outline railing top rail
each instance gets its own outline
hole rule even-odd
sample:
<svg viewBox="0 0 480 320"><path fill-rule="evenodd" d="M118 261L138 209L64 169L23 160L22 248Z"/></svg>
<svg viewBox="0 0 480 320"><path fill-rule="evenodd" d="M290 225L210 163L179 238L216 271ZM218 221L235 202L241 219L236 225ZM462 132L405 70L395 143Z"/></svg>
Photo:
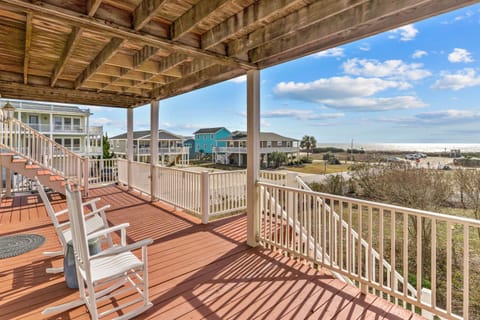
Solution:
<svg viewBox="0 0 480 320"><path fill-rule="evenodd" d="M244 169L240 170L236 170L226 171L219 171L209 172L210 175L224 175L233 174L237 173L246 174L247 171Z"/></svg>
<svg viewBox="0 0 480 320"><path fill-rule="evenodd" d="M352 202L361 205L376 207L380 207L387 210L404 212L408 214L416 215L432 219L448 221L454 223L462 224L480 228L480 220L463 217L454 216L440 213L410 208L370 201L352 198L324 193L305 190L289 187L281 186L274 184L261 181L257 181L257 185L270 187L293 191L316 196L325 197L330 199L348 202Z"/></svg>

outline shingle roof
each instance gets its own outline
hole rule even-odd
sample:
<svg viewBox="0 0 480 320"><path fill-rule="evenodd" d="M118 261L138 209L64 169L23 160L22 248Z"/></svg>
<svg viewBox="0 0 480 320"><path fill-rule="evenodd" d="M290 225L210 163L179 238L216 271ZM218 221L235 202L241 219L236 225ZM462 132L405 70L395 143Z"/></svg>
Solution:
<svg viewBox="0 0 480 320"><path fill-rule="evenodd" d="M193 133L196 134L211 133L215 133L222 129L226 129L223 127L214 127L212 128L202 128L198 130L195 132Z"/></svg>
<svg viewBox="0 0 480 320"><path fill-rule="evenodd" d="M160 129L158 132L159 138L159 140L183 140L182 136L176 135L174 134L165 130ZM150 138L150 130L145 130L141 131L134 131L133 134L133 139L135 140L140 139L145 140L149 140ZM109 138L112 140L118 140L127 139L127 133L125 133Z"/></svg>
<svg viewBox="0 0 480 320"><path fill-rule="evenodd" d="M260 132L260 141L298 141L298 139L291 138L283 136L280 135L272 132ZM247 133L243 131L234 131L231 136L228 137L220 140L221 141L229 141L233 140L242 141L246 141L247 139Z"/></svg>

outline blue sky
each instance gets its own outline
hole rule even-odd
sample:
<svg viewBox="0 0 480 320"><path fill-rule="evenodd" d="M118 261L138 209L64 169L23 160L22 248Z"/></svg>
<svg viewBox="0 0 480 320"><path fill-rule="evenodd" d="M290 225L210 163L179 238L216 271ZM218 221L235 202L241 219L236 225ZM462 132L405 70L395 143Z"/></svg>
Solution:
<svg viewBox="0 0 480 320"><path fill-rule="evenodd" d="M275 132L289 137L300 138L306 134L315 136L319 143L348 143L353 139L358 142L455 143L477 143L480 139L480 43L479 39L480 21L480 4L472 6L394 30L267 69L261 71L261 130ZM246 85L244 77L235 79L179 96L160 101L160 128L182 135L190 135L199 128L206 127L224 126L230 130L246 130ZM92 124L103 125L110 136L124 132L126 128L126 111L121 109L92 107ZM149 105L134 110L135 131L149 129Z"/></svg>

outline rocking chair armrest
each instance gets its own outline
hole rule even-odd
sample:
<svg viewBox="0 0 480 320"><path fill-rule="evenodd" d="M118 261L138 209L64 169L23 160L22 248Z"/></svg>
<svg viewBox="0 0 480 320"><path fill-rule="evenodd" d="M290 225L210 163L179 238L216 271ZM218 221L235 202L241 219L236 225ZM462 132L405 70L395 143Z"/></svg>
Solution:
<svg viewBox="0 0 480 320"><path fill-rule="evenodd" d="M106 257L119 254L124 252L131 251L144 247L146 247L154 242L153 241L152 239L148 238L128 245L122 246L117 246L110 248L107 249L91 257L90 260Z"/></svg>
<svg viewBox="0 0 480 320"><path fill-rule="evenodd" d="M57 216L57 217L68 212L68 208L61 210L57 212L55 212L55 216Z"/></svg>
<svg viewBox="0 0 480 320"><path fill-rule="evenodd" d="M96 203L97 202L101 200L101 198L97 197L99 198L95 198L82 203L83 206L91 205Z"/></svg>
<svg viewBox="0 0 480 320"><path fill-rule="evenodd" d="M87 235L87 240L97 238L101 236L105 236L110 233L112 233L118 231L122 231L122 243L124 243L124 239L126 232L126 228L130 226L129 223L124 223L96 231Z"/></svg>
<svg viewBox="0 0 480 320"><path fill-rule="evenodd" d="M69 221L65 221L67 222L59 223L56 228L63 228L71 225L71 222Z"/></svg>
<svg viewBox="0 0 480 320"><path fill-rule="evenodd" d="M96 198L91 200L90 200L81 204L84 206L85 206L93 204L99 201L102 198ZM56 215L57 217L68 212L68 208L61 210L55 213L55 217Z"/></svg>
<svg viewBox="0 0 480 320"><path fill-rule="evenodd" d="M98 209L92 211L85 215L85 219L87 219L91 217L92 216L96 215L96 214L104 212L105 210L110 208L112 206L108 205L106 205Z"/></svg>

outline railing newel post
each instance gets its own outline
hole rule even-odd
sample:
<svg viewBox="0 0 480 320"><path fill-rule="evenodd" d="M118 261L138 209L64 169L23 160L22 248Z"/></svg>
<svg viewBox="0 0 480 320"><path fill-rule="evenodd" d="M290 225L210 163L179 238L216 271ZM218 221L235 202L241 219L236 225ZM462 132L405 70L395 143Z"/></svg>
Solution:
<svg viewBox="0 0 480 320"><path fill-rule="evenodd" d="M203 171L201 174L201 211L202 223L204 224L208 224L209 220L209 175L208 171Z"/></svg>

